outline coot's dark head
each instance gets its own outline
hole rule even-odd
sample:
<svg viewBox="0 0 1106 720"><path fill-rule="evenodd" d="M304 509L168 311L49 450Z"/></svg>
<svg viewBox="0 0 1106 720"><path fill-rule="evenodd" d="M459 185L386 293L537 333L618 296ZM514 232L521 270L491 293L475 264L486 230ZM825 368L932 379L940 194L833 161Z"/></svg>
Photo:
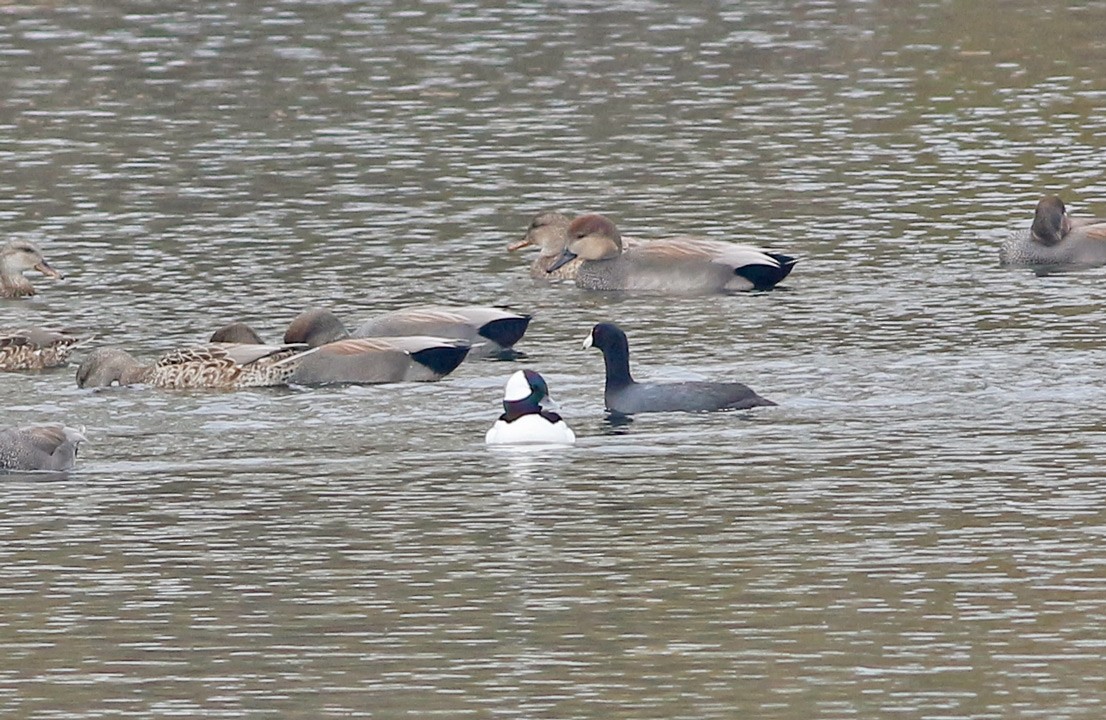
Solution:
<svg viewBox="0 0 1106 720"><path fill-rule="evenodd" d="M615 324L607 322L595 324L589 336L584 341L583 348L596 347L605 353L616 351L628 353L628 342L626 334Z"/></svg>

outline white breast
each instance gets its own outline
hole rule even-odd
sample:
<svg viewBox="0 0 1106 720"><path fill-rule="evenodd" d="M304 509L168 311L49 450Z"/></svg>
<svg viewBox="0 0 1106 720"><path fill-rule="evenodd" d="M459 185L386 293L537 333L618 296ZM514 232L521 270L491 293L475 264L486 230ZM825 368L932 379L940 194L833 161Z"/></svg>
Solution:
<svg viewBox="0 0 1106 720"><path fill-rule="evenodd" d="M538 414L531 414L520 417L509 423L499 419L486 433L486 443L490 445L497 444L573 444L576 436L563 420L553 423Z"/></svg>

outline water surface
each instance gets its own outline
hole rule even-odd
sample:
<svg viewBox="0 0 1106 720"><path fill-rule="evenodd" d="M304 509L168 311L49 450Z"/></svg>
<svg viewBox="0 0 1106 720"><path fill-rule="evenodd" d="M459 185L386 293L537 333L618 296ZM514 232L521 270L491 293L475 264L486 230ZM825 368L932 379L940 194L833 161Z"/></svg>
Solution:
<svg viewBox="0 0 1106 720"><path fill-rule="evenodd" d="M1104 214L1101 167L1105 5L1046 8L1029 2L795 3L279 3L180 9L141 2L12 4L0 7L0 218L7 236L38 241L67 281L36 280L37 298L0 304L3 322L81 326L144 357L201 340L226 321L244 319L272 339L306 305L326 304L351 323L380 310L426 302L504 304L535 314L518 362L468 362L443 383L230 392L78 391L69 370L0 376L3 424L56 420L86 426L91 443L73 474L5 477L0 513L0 710L13 717L834 718L1101 718L1105 702L1102 442L1103 270L1040 276L997 267L997 247L1008 230L1026 225L1042 192L1061 192L1075 214ZM784 289L764 294L683 298L592 294L531 281L524 258L504 252L538 210L604 211L632 235L703 234L777 247L803 258ZM737 378L780 405L745 414L648 415L617 425L603 417L600 356L579 343L598 320L618 321L629 333L638 378ZM482 447L507 375L522 365L542 371L580 440L573 449L512 454Z"/></svg>

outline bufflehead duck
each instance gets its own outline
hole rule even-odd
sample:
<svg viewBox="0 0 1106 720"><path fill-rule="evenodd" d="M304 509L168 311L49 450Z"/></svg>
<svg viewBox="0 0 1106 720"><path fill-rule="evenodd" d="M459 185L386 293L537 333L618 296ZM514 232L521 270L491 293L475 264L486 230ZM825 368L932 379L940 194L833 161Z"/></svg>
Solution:
<svg viewBox="0 0 1106 720"><path fill-rule="evenodd" d="M503 402L504 412L486 434L486 443L490 445L509 444L572 444L575 440L574 433L557 413L541 408L542 401L549 397L547 384L540 374L531 370L521 370L514 373L506 384Z"/></svg>

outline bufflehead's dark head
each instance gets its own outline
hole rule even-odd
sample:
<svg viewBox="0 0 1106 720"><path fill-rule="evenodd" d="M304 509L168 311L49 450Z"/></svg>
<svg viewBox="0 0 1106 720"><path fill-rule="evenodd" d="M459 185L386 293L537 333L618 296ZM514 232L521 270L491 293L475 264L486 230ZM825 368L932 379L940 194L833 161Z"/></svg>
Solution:
<svg viewBox="0 0 1106 720"><path fill-rule="evenodd" d="M521 370L514 373L509 379L505 387L503 403L506 411L513 414L521 414L521 412L540 412L542 401L549 397L549 393L547 383L539 373L531 370Z"/></svg>

